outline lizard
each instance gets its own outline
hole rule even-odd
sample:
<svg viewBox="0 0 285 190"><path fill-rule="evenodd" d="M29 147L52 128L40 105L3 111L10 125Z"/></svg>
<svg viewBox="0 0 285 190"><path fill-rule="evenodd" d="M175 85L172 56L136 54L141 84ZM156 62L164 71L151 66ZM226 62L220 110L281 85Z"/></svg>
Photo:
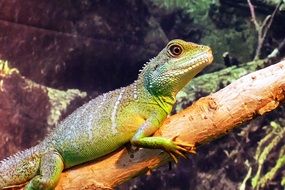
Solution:
<svg viewBox="0 0 285 190"><path fill-rule="evenodd" d="M160 127L165 118L170 114L175 103L177 93L197 74L213 61L213 55L210 47L178 39L173 39L156 56L148 61L140 71L137 79L132 84L103 94L95 98L84 104L64 119L39 143L33 147L6 158L0 162L0 189L4 189L10 187L21 184L25 184L24 190L51 190L55 188L59 180L63 170L94 160L114 151L129 142L136 147L156 149L161 149L167 152L176 162L178 156L185 156L188 152L193 153L195 149L195 145L174 141L176 140L157 136L152 136Z"/></svg>

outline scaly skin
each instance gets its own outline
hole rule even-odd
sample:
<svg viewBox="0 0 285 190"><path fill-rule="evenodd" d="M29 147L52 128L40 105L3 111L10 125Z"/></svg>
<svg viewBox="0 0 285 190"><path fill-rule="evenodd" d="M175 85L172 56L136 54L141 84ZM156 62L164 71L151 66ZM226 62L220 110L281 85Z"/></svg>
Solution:
<svg viewBox="0 0 285 190"><path fill-rule="evenodd" d="M166 151L176 160L179 155L183 156L188 152L193 152L193 146L175 142L171 139L150 136L161 126L163 121L171 111L176 99L175 98L176 94L199 72L205 67L212 62L213 57L209 47L179 40L171 40L163 50L144 67L136 81L130 85L110 92L102 95L92 100L79 108L60 123L51 134L46 137L41 143L34 147L0 162L0 189L29 181L25 188L27 190L54 189L58 181L62 170L100 157L109 153L130 142L134 145L147 148L162 149Z"/></svg>

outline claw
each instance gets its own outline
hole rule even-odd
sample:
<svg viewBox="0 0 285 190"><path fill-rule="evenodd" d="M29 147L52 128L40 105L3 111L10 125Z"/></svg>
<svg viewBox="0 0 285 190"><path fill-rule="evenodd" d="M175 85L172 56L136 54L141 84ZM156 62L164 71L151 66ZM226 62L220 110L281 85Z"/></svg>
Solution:
<svg viewBox="0 0 285 190"><path fill-rule="evenodd" d="M186 153L182 152L182 154L183 154L185 159L189 159L188 154L187 153L189 152L184 152Z"/></svg>
<svg viewBox="0 0 285 190"><path fill-rule="evenodd" d="M175 136L170 139L174 142L175 142L178 136L178 135Z"/></svg>
<svg viewBox="0 0 285 190"><path fill-rule="evenodd" d="M181 142L174 142L174 143L177 147L177 149L182 150L182 151L191 153L196 154L196 150L195 150L196 148L194 144L192 144Z"/></svg>
<svg viewBox="0 0 285 190"><path fill-rule="evenodd" d="M174 154L170 152L167 153L172 157L172 158L177 165L178 161L178 160Z"/></svg>
<svg viewBox="0 0 285 190"><path fill-rule="evenodd" d="M174 144L178 146L191 147L191 148L196 146L193 144L182 142L175 142L174 140Z"/></svg>
<svg viewBox="0 0 285 190"><path fill-rule="evenodd" d="M196 149L196 147L193 147L192 149L187 152L194 154L197 154Z"/></svg>
<svg viewBox="0 0 285 190"><path fill-rule="evenodd" d="M184 151L184 152L188 152L188 150L180 146L177 146L177 150Z"/></svg>
<svg viewBox="0 0 285 190"><path fill-rule="evenodd" d="M188 153L196 154L196 149L195 144L191 144L183 142L176 141L174 140L178 137L176 136L171 139L175 147L172 148L174 149L167 150L168 154L171 156L175 163L178 163L178 161L177 157L180 156L186 159L188 159Z"/></svg>
<svg viewBox="0 0 285 190"><path fill-rule="evenodd" d="M187 159L187 157L182 153L178 150L175 150L175 153L184 158Z"/></svg>

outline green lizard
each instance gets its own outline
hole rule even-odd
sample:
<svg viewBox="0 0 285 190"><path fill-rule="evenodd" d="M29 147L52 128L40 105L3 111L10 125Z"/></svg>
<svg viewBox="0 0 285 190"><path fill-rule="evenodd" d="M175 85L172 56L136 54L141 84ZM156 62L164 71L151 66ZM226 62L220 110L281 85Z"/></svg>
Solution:
<svg viewBox="0 0 285 190"><path fill-rule="evenodd" d="M103 156L115 150L129 142L135 146L156 149L162 149L167 152L176 160L176 156L182 156L188 152L193 152L194 145L175 142L174 140L156 136L151 136L161 125L163 121L171 111L176 100L175 96L195 75L212 62L213 58L211 50L209 47L181 40L172 40L167 45L157 56L149 61L141 71L136 81L130 85L104 94L90 101L79 108L61 122L43 141L36 146L12 156L0 162L0 189L28 182L25 187L25 190L47 190L55 188L63 170Z"/></svg>

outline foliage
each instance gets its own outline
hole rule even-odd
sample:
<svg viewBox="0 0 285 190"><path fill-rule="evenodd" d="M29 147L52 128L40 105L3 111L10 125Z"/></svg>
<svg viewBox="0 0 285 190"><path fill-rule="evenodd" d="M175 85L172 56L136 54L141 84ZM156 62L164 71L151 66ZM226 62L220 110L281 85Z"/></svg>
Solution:
<svg viewBox="0 0 285 190"><path fill-rule="evenodd" d="M183 11L183 17L189 17L191 21L190 23L182 19L176 21L175 25L183 25L179 27L174 25L177 34L182 32L178 30L187 30L190 35L186 36L178 35L177 38L183 38L191 40L196 40L195 35L200 36L199 43L209 45L212 47L216 64L210 70L214 68L222 68L223 59L222 55L224 52L228 52L239 61L244 63L250 61L255 50L255 46L257 41L254 28L251 24L250 20L246 18L243 13L239 13L228 7L224 7L220 5L219 1L215 0L204 0L198 1L192 0L186 1L188 0L152 0L155 4L165 9L169 12L177 10Z"/></svg>
<svg viewBox="0 0 285 190"><path fill-rule="evenodd" d="M285 128L280 126L277 122L270 122L271 128L267 134L259 141L254 158L254 160L250 165L248 160L244 163L248 166L248 172L243 182L240 187L240 190L245 189L245 185L247 181L253 173L253 168L251 165L257 165L257 169L255 175L251 179L251 185L253 189L258 189L266 187L269 181L273 180L280 171L285 165L285 146L283 140L285 137ZM266 170L265 167L270 161L272 162L271 158L273 153L279 151L279 155L273 165ZM284 181L282 180L280 184L284 186Z"/></svg>
<svg viewBox="0 0 285 190"><path fill-rule="evenodd" d="M10 75L14 73L19 73L19 72L16 68L12 68L10 67L8 62L6 61L0 60L0 74L5 75Z"/></svg>
<svg viewBox="0 0 285 190"><path fill-rule="evenodd" d="M168 9L173 9L182 8L187 10L187 12L190 12L196 15L197 14L202 14L207 10L210 8L210 4L214 2L211 0L202 0L198 1L192 0L153 0L153 2L159 5Z"/></svg>

